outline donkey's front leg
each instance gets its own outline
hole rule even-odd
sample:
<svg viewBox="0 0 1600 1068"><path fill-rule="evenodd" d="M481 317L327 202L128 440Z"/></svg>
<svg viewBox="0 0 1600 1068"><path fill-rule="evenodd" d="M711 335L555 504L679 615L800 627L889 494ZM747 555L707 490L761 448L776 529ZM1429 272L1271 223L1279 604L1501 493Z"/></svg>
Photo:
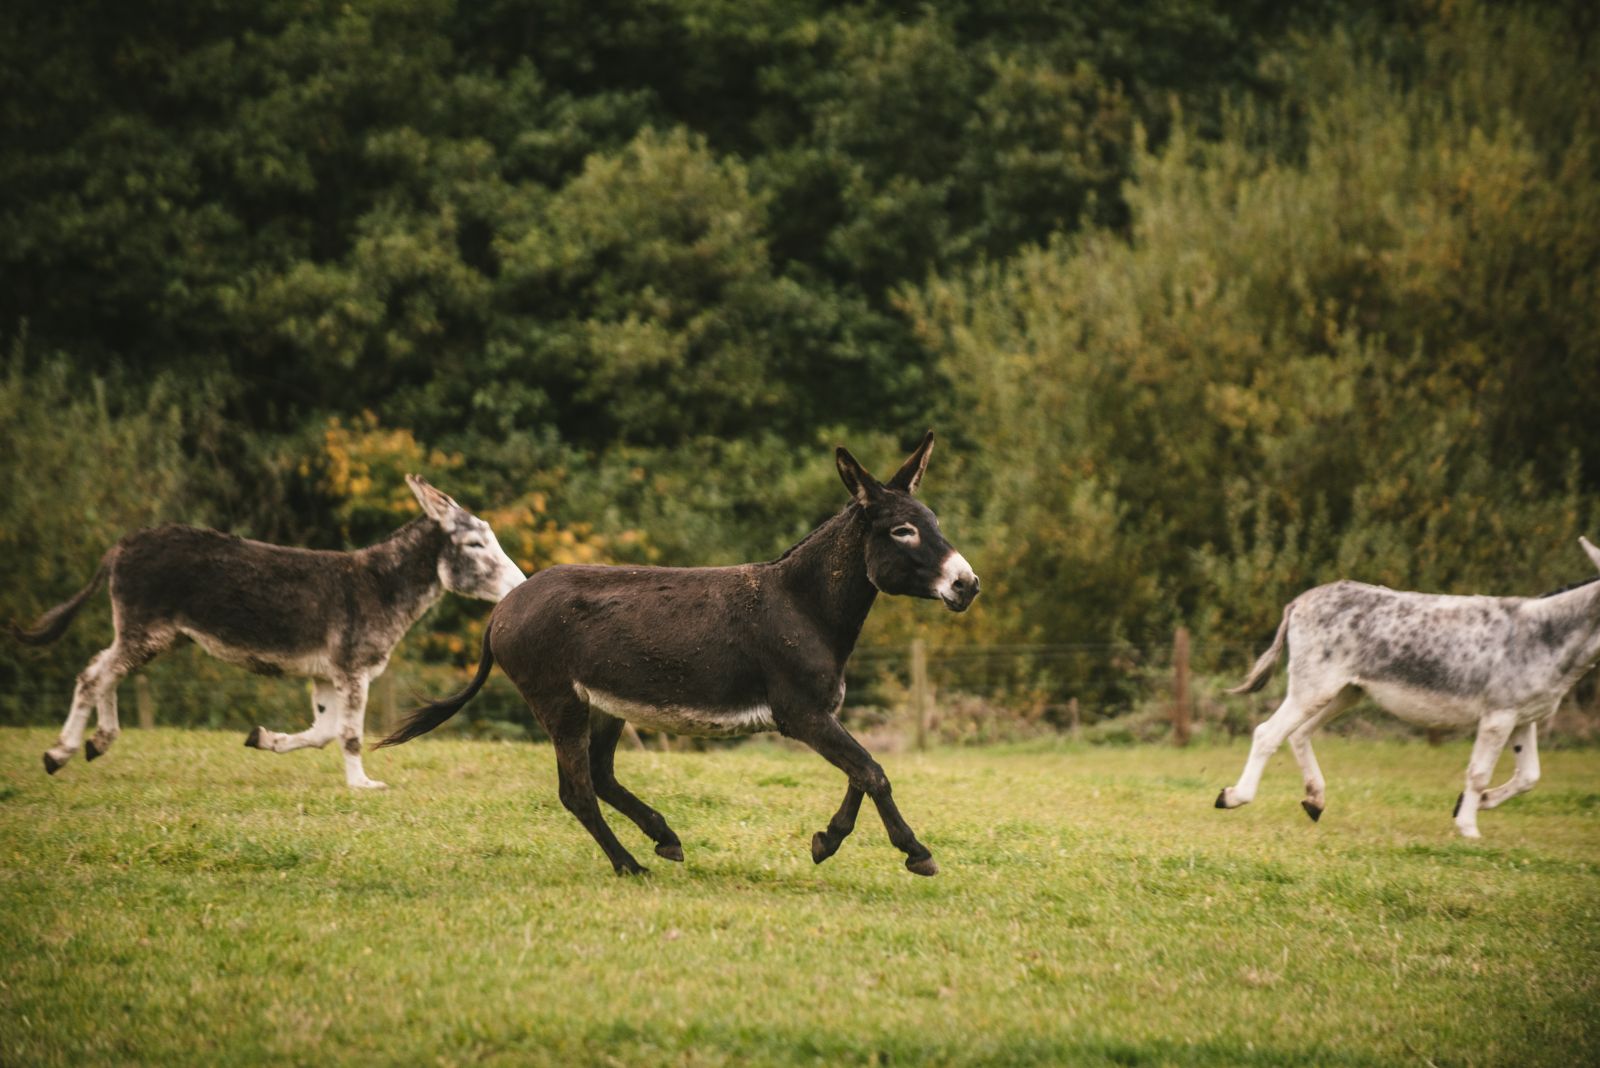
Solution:
<svg viewBox="0 0 1600 1068"><path fill-rule="evenodd" d="M1492 809L1510 798L1532 789L1540 777L1540 765L1537 748L1537 722L1531 721L1516 728L1510 736L1510 743L1513 747L1515 758L1515 769L1512 777L1507 783L1486 792L1481 801L1481 809Z"/></svg>
<svg viewBox="0 0 1600 1068"><path fill-rule="evenodd" d="M1454 817L1458 829L1465 838L1481 838L1477 825L1477 812L1487 790L1494 767L1515 725L1516 714L1513 709L1487 714L1480 722L1466 774L1465 789L1457 801Z"/></svg>
<svg viewBox="0 0 1600 1068"><path fill-rule="evenodd" d="M833 716L825 712L786 716L774 708L775 721L781 733L807 744L848 776L851 789L872 799L877 807L891 842L907 855L905 865L913 873L926 876L936 875L939 869L930 852L916 837L901 815L893 800L891 786L882 768ZM840 817L853 817L852 795L848 793L836 818L842 831L845 821ZM842 841L843 835L832 836L832 824L823 843ZM813 859L817 860L815 838L813 838Z"/></svg>
<svg viewBox="0 0 1600 1068"><path fill-rule="evenodd" d="M342 710L342 721L338 727L348 786L355 788L383 789L387 783L370 779L365 773L362 760L365 710L369 691L369 675L359 674L336 680L335 685Z"/></svg>
<svg viewBox="0 0 1600 1068"><path fill-rule="evenodd" d="M298 733L288 734L268 730L258 725L250 733L243 744L247 747L282 753L309 747L322 748L337 737L342 716L338 692L331 682L321 679L312 679L313 722L310 727Z"/></svg>

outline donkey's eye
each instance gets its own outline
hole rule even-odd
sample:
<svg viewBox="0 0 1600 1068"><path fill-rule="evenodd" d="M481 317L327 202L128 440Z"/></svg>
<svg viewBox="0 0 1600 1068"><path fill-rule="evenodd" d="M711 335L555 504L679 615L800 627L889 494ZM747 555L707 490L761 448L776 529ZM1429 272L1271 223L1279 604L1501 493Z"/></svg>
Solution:
<svg viewBox="0 0 1600 1068"><path fill-rule="evenodd" d="M893 528L890 532L895 539L904 542L914 542L919 540L919 532L915 526L908 524L903 524Z"/></svg>
<svg viewBox="0 0 1600 1068"><path fill-rule="evenodd" d="M485 542L475 538L464 543L465 547L476 549L482 548L485 546Z"/></svg>

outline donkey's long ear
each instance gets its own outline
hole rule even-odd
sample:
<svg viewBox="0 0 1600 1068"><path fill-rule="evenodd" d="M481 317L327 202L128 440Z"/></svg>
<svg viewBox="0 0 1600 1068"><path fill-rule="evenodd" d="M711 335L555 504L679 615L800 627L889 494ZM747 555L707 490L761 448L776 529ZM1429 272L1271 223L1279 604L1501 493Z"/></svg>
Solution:
<svg viewBox="0 0 1600 1068"><path fill-rule="evenodd" d="M870 505L882 492L882 485L856 461L847 449L840 447L836 451L836 463L841 479L851 492L857 503L863 507Z"/></svg>
<svg viewBox="0 0 1600 1068"><path fill-rule="evenodd" d="M431 485L419 476L408 473L405 477L407 484L428 516L437 521L442 521L451 511L459 508L458 504L451 498Z"/></svg>
<svg viewBox="0 0 1600 1068"><path fill-rule="evenodd" d="M913 494L919 486L931 455L934 439L934 432L930 429L926 433L921 443L900 468L885 484L890 488Z"/></svg>
<svg viewBox="0 0 1600 1068"><path fill-rule="evenodd" d="M1581 546L1597 568L1600 568L1600 550L1585 537L1580 536L1579 540Z"/></svg>

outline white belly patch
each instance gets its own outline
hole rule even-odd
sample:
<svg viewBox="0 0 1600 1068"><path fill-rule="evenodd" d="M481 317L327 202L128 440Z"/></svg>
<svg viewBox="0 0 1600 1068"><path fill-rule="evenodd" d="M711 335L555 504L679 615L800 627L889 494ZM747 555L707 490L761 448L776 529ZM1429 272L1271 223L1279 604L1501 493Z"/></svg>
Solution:
<svg viewBox="0 0 1600 1068"><path fill-rule="evenodd" d="M332 673L331 662L325 651L298 655L289 655L264 651L253 651L226 644L206 632L179 626L178 631L192 639L207 654L221 661L259 672L318 677L329 677Z"/></svg>
<svg viewBox="0 0 1600 1068"><path fill-rule="evenodd" d="M656 705L626 699L574 682L573 689L577 696L594 708L644 728L682 735L717 737L735 736L775 729L771 708L765 704L736 709L708 709L674 705Z"/></svg>

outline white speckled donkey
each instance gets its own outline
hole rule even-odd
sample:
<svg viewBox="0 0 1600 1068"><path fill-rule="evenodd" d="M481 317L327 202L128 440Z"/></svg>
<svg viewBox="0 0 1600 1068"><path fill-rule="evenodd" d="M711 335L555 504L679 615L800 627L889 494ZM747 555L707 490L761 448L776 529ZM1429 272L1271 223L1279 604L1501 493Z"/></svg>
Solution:
<svg viewBox="0 0 1600 1068"><path fill-rule="evenodd" d="M1600 660L1600 581L1593 580L1541 598L1430 595L1342 581L1308 590L1285 607L1276 638L1234 693L1254 692L1264 686L1287 642L1293 649L1287 694L1279 709L1256 729L1250 755L1238 783L1221 791L1215 807L1231 809L1253 801L1266 762L1286 738L1302 770L1306 794L1302 805L1313 820L1319 819L1325 806L1324 780L1309 743L1312 732L1347 708L1363 692L1396 717L1421 725L1443 727L1479 726L1454 818L1462 836L1478 838L1477 814L1532 788L1540 776L1535 730L1554 713L1565 694ZM1509 782L1489 790L1490 775L1507 740L1513 743L1516 770ZM1581 537L1583 551L1600 568L1600 550Z"/></svg>
<svg viewBox="0 0 1600 1068"><path fill-rule="evenodd" d="M361 740L369 683L384 671L394 647L421 615L447 591L497 602L525 578L501 547L489 525L420 478L408 474L407 482L425 512L379 543L354 552L315 551L256 542L202 528L168 525L127 535L107 552L91 582L70 600L46 612L28 631L12 626L15 638L39 646L57 639L108 575L115 639L79 675L68 717L57 744L43 755L45 770L54 775L83 744L88 761L101 756L120 734L115 690L122 679L185 637L215 657L265 675L292 674L314 679L313 722L308 729L288 735L256 727L244 742L247 747L282 752L341 741L348 786L372 788L385 786L363 772ZM83 736L91 710L98 712L98 729L85 745Z"/></svg>

